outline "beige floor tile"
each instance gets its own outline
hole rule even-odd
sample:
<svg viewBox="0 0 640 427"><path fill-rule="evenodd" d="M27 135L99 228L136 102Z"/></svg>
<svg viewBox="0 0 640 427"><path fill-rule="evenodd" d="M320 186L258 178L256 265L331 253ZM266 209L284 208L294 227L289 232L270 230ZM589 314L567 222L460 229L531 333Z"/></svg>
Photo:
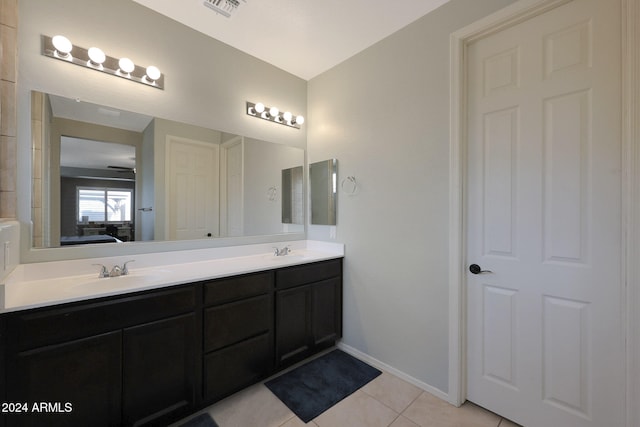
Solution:
<svg viewBox="0 0 640 427"><path fill-rule="evenodd" d="M320 427L387 427L397 418L398 414L386 406L362 391L358 391L340 402L313 420Z"/></svg>
<svg viewBox="0 0 640 427"><path fill-rule="evenodd" d="M468 402L461 407L457 408L442 400L428 393L424 392L401 414L423 427L496 427L499 425L501 418L494 414Z"/></svg>
<svg viewBox="0 0 640 427"><path fill-rule="evenodd" d="M361 390L363 391L389 407L400 414L403 411L422 393L421 389L397 377L384 371L382 374L366 385Z"/></svg>
<svg viewBox="0 0 640 427"><path fill-rule="evenodd" d="M295 415L277 397L262 384L257 384L246 389L216 404L209 408L209 412L220 427L245 427L249 426L272 427L278 427L290 420Z"/></svg>
<svg viewBox="0 0 640 427"><path fill-rule="evenodd" d="M302 421L296 416L295 416L280 427L317 427L317 424L316 424L312 421L306 424Z"/></svg>
<svg viewBox="0 0 640 427"><path fill-rule="evenodd" d="M521 427L520 425L513 422L507 419L502 418L501 423L500 422L499 427Z"/></svg>
<svg viewBox="0 0 640 427"><path fill-rule="evenodd" d="M401 415L389 426L392 427L421 427L416 424L407 418Z"/></svg>

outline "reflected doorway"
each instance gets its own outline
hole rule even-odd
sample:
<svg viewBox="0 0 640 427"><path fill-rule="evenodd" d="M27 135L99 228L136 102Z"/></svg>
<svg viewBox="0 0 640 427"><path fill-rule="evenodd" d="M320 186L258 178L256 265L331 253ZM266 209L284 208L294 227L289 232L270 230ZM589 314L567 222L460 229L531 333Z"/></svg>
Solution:
<svg viewBox="0 0 640 427"><path fill-rule="evenodd" d="M93 243L123 242L135 240L135 219L136 147L130 145L97 141L88 139L62 136L60 140L60 246Z"/></svg>

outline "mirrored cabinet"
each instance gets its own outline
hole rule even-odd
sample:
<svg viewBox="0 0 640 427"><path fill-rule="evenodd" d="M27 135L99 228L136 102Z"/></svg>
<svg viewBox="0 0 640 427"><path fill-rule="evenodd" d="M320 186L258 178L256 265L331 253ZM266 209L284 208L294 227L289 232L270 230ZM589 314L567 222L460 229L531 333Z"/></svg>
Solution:
<svg viewBox="0 0 640 427"><path fill-rule="evenodd" d="M311 224L318 225L336 225L336 206L337 172L337 159L331 159L326 161L316 162L309 165L310 194Z"/></svg>

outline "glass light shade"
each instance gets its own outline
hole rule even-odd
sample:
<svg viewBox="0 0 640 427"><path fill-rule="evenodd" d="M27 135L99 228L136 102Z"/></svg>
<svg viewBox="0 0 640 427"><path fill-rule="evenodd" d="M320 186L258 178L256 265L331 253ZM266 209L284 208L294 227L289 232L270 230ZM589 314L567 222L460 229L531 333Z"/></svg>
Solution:
<svg viewBox="0 0 640 427"><path fill-rule="evenodd" d="M149 79L153 81L154 81L158 80L161 76L160 70L157 67L153 66L149 66L146 70L146 74Z"/></svg>
<svg viewBox="0 0 640 427"><path fill-rule="evenodd" d="M265 105L262 103L259 103L255 104L254 108L257 113L263 113L265 110Z"/></svg>
<svg viewBox="0 0 640 427"><path fill-rule="evenodd" d="M296 118L295 123L301 125L305 122L305 121L304 117L300 115L299 114Z"/></svg>
<svg viewBox="0 0 640 427"><path fill-rule="evenodd" d="M73 46L69 39L61 35L57 35L52 38L52 42L56 50L60 53L66 56L71 52Z"/></svg>
<svg viewBox="0 0 640 427"><path fill-rule="evenodd" d="M91 61L95 64L101 64L105 61L106 57L103 51L100 49L96 47L90 47L88 51L88 55Z"/></svg>
<svg viewBox="0 0 640 427"><path fill-rule="evenodd" d="M285 121L290 122L293 116L292 113L287 111L283 113L283 117Z"/></svg>
<svg viewBox="0 0 640 427"><path fill-rule="evenodd" d="M279 109L276 107L271 107L269 111L269 115L273 117L277 117L279 114Z"/></svg>
<svg viewBox="0 0 640 427"><path fill-rule="evenodd" d="M130 59L126 58L121 58L119 61L119 67L122 72L129 73L133 72L135 68L135 64Z"/></svg>

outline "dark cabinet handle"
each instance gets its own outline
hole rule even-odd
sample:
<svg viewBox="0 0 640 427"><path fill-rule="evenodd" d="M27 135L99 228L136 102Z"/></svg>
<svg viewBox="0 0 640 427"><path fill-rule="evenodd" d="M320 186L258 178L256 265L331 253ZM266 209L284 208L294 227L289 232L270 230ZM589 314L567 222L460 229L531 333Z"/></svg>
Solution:
<svg viewBox="0 0 640 427"><path fill-rule="evenodd" d="M475 264L471 264L469 267L469 271L473 274L490 273L492 273L492 271L488 270L482 270L482 269L479 265Z"/></svg>

